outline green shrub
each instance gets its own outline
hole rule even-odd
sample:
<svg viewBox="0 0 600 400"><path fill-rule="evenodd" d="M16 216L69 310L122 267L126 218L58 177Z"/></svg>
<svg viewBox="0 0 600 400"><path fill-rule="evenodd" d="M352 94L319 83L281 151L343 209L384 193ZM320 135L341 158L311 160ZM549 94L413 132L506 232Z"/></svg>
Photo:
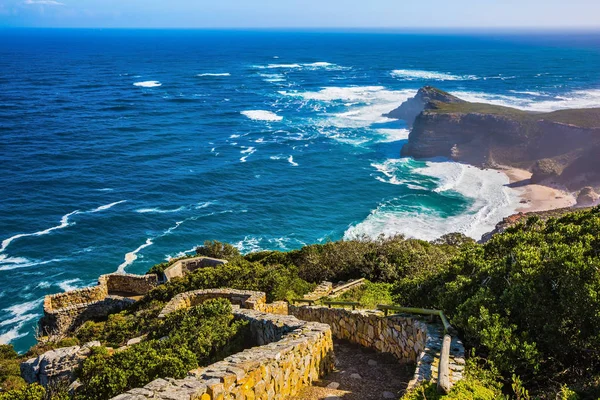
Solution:
<svg viewBox="0 0 600 400"><path fill-rule="evenodd" d="M27 385L19 389L11 390L4 392L0 392L0 400L43 400L46 392L44 388L36 383L31 385Z"/></svg>
<svg viewBox="0 0 600 400"><path fill-rule="evenodd" d="M580 381L600 368L600 295L600 209L570 213L560 218L543 221L536 217L494 236L484 245L462 244L459 253L447 264L439 265L427 272L399 280L395 287L396 301L409 305L442 309L460 331L469 345L477 347L479 353L493 361L508 382L513 373L522 376L524 386L543 387L550 380L561 382Z"/></svg>
<svg viewBox="0 0 600 400"><path fill-rule="evenodd" d="M203 256L208 257L228 260L232 260L241 256L241 255L238 249L230 244L222 243L218 241L205 241L203 246L197 248L196 252L198 256Z"/></svg>
<svg viewBox="0 0 600 400"><path fill-rule="evenodd" d="M190 370L205 365L241 349L244 344L247 322L233 320L231 304L225 299L214 299L194 307L177 311L157 323L149 333L149 339L122 351L118 351L111 355L106 348L95 348L92 355L85 360L77 376L83 385L76 398L93 400L111 398L129 389L142 386L157 378L184 378Z"/></svg>

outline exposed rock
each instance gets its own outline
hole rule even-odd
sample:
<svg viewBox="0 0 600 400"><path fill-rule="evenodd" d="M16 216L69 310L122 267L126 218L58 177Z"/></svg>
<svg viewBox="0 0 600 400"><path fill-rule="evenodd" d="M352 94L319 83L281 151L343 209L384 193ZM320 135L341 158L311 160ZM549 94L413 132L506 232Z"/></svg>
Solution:
<svg viewBox="0 0 600 400"><path fill-rule="evenodd" d="M145 339L145 336L141 336L139 337L133 338L127 341L127 346L131 346L137 344L141 342Z"/></svg>
<svg viewBox="0 0 600 400"><path fill-rule="evenodd" d="M478 166L483 165L492 166L500 164L533 169L532 182L537 183L550 179L574 191L590 184L600 184L600 170L597 165L600 154L600 109L563 110L547 113L536 113L488 104L470 103L443 93L431 100L427 97L438 93L435 89L427 87L420 90L416 97L409 100L387 116L409 119L417 110L422 109L416 116L407 144L402 148L401 155L420 158L444 157Z"/></svg>
<svg viewBox="0 0 600 400"><path fill-rule="evenodd" d="M382 394L382 397L385 399L397 399L398 397L399 396L393 393L388 391L384 391Z"/></svg>
<svg viewBox="0 0 600 400"><path fill-rule="evenodd" d="M599 201L600 197L594 190L594 188L588 186L583 188L579 193L577 197L577 207L586 207L595 205Z"/></svg>
<svg viewBox="0 0 600 400"><path fill-rule="evenodd" d="M100 342L94 341L81 346L75 346L57 349L49 351L35 358L33 358L21 363L21 375L27 383L38 383L44 386L58 380L73 381L73 372L90 354L93 347L101 346Z"/></svg>
<svg viewBox="0 0 600 400"><path fill-rule="evenodd" d="M354 373L350 375L350 378L355 379L362 379L361 375L357 373Z"/></svg>
<svg viewBox="0 0 600 400"><path fill-rule="evenodd" d="M431 86L427 86L420 89L415 97L408 100L399 107L384 115L389 118L400 119L406 122L407 125L412 126L417 116L426 109L433 108L435 107L435 102L450 103L464 101L448 93L432 87Z"/></svg>
<svg viewBox="0 0 600 400"><path fill-rule="evenodd" d="M326 387L326 388L336 390L339 388L340 384L341 383L335 382L330 382Z"/></svg>
<svg viewBox="0 0 600 400"><path fill-rule="evenodd" d="M562 169L558 163L553 160L548 159L537 160L532 169L532 173L531 182L536 184L548 180L557 180L562 172Z"/></svg>
<svg viewBox="0 0 600 400"><path fill-rule="evenodd" d="M368 361L368 365L371 366L375 366L377 365L377 361L371 359L369 360Z"/></svg>

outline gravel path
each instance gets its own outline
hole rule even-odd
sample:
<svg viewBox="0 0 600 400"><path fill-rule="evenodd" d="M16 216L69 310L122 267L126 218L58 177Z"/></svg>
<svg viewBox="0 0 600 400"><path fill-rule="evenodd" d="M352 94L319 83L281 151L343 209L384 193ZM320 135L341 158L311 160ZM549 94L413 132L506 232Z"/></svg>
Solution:
<svg viewBox="0 0 600 400"><path fill-rule="evenodd" d="M304 388L293 400L360 400L399 399L403 393L414 372L414 365L401 366L392 355L381 353L343 341L334 341L334 348L336 359L336 369L321 380L308 387Z"/></svg>

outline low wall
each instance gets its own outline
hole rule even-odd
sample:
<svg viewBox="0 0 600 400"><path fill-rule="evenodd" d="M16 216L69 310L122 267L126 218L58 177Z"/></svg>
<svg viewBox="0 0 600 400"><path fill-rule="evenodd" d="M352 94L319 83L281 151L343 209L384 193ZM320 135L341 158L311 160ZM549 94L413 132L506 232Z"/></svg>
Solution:
<svg viewBox="0 0 600 400"><path fill-rule="evenodd" d="M229 263L225 260L207 257L195 257L193 258L188 258L179 260L164 270L164 275L166 280L168 281L174 278L183 276L200 268L212 267Z"/></svg>
<svg viewBox="0 0 600 400"><path fill-rule="evenodd" d="M158 285L158 277L154 274L141 275L129 274L108 274L100 277L99 281L104 281L109 293L126 293L134 295L144 295Z"/></svg>
<svg viewBox="0 0 600 400"><path fill-rule="evenodd" d="M296 395L302 387L307 386L332 370L334 363L331 328L327 325L319 323L302 321L292 316L267 314L247 309L237 309L233 311L235 317L249 322L251 333L255 342L264 345L245 350L207 367L194 370L184 379L158 379L141 388L131 390L112 399L114 400L175 399L187 400L196 399L205 400L228 399L283 399Z"/></svg>
<svg viewBox="0 0 600 400"><path fill-rule="evenodd" d="M84 288L48 296L44 300L44 314L39 323L42 334L64 334L75 329L88 320L102 318L112 313L118 312L132 304L135 300L126 296L136 296L145 294L158 285L158 275L109 274L100 276L97 286Z"/></svg>
<svg viewBox="0 0 600 400"><path fill-rule="evenodd" d="M222 298L228 299L233 304L247 309L262 310L266 301L266 295L264 292L229 289L200 289L179 294L172 298L165 306L159 315L159 318L163 318L167 315L177 310L194 306L211 299Z"/></svg>
<svg viewBox="0 0 600 400"><path fill-rule="evenodd" d="M443 329L439 324L428 323L421 319L411 315L394 315L385 317L382 312L373 310L349 310L338 308L331 308L312 306L297 306L289 305L289 313L302 320L322 322L329 325L335 338L346 340L381 352L390 353L401 363L416 363L415 376L409 385L409 389L424 381L432 381L437 380L437 370L443 339ZM450 360L450 384L454 383L461 379L464 366L464 348L460 340L455 338L451 347Z"/></svg>

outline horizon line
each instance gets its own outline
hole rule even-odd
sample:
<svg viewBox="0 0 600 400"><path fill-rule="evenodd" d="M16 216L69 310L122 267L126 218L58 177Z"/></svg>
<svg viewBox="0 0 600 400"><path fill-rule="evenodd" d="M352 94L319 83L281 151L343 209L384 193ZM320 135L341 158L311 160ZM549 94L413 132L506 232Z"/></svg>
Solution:
<svg viewBox="0 0 600 400"><path fill-rule="evenodd" d="M255 27L251 26L243 27L172 27L168 26L162 27L143 26L137 27L133 26L129 27L123 26L107 27L99 26L0 26L0 30L25 29L49 29L80 30L84 29L89 30L187 30L210 31L357 31L380 32L467 32L540 32L600 32L600 25L598 26L585 26L581 27L577 26L548 26L538 27L534 26L496 27L300 27Z"/></svg>

